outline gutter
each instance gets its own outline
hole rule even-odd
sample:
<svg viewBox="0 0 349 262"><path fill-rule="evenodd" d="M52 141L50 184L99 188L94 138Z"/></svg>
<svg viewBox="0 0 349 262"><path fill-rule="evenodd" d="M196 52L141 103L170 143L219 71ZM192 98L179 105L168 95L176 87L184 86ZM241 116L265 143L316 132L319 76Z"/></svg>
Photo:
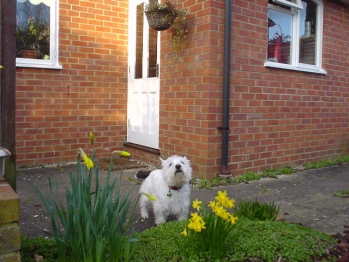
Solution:
<svg viewBox="0 0 349 262"><path fill-rule="evenodd" d="M230 83L230 73L231 39L231 26L232 0L225 0L225 14L224 37L224 43L223 80L223 93L222 116L222 127L217 128L222 131L221 146L221 165L220 176L224 177L228 177L233 176L231 172L228 168L228 155L229 133L229 117Z"/></svg>

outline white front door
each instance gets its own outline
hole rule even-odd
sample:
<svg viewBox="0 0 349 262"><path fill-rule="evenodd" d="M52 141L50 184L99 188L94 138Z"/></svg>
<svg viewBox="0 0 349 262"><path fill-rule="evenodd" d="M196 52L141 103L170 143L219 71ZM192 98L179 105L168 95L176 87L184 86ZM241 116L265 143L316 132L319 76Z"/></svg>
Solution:
<svg viewBox="0 0 349 262"><path fill-rule="evenodd" d="M128 123L127 132L127 141L133 143L144 146L157 149L159 148L159 97L160 81L159 76L160 38L160 34L149 27L146 16L144 15L143 8L148 2L148 0L129 0L129 31L128 54L128 93L127 116Z"/></svg>

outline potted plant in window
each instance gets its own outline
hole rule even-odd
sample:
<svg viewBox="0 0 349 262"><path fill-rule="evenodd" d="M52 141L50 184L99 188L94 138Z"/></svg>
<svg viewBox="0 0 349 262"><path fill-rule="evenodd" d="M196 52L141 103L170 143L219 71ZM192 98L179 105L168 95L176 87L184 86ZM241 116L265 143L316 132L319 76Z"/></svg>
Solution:
<svg viewBox="0 0 349 262"><path fill-rule="evenodd" d="M16 34L16 56L19 57L24 58L41 59L45 55L49 54L50 38L50 30L48 26L43 23L35 22L30 16L27 20L28 24L26 27L17 27Z"/></svg>

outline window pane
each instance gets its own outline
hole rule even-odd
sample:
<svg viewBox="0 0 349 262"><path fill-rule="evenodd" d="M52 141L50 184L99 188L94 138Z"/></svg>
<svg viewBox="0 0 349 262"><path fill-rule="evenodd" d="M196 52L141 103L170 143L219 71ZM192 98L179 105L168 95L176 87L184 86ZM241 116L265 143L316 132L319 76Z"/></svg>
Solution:
<svg viewBox="0 0 349 262"><path fill-rule="evenodd" d="M284 13L274 10L270 9L268 11L268 55L267 57L268 61L280 63L289 64L290 62L290 54L292 25L292 15Z"/></svg>
<svg viewBox="0 0 349 262"><path fill-rule="evenodd" d="M157 31L151 28L149 28L149 60L148 77L157 77Z"/></svg>
<svg viewBox="0 0 349 262"><path fill-rule="evenodd" d="M16 57L24 58L41 59L50 59L50 7L42 3L35 5L28 1L17 1L17 5L16 22L17 26L16 31Z"/></svg>
<svg viewBox="0 0 349 262"><path fill-rule="evenodd" d="M143 19L143 14L144 4L141 4L137 6L137 12L136 31L136 55L135 74L135 79L139 79L142 78L143 60L143 26L144 28Z"/></svg>
<svg viewBox="0 0 349 262"><path fill-rule="evenodd" d="M315 3L309 0L302 1L303 6L303 10L301 10L300 15L300 43L299 62L308 64L315 65L315 57L316 43L315 39L316 25L316 11L317 7Z"/></svg>

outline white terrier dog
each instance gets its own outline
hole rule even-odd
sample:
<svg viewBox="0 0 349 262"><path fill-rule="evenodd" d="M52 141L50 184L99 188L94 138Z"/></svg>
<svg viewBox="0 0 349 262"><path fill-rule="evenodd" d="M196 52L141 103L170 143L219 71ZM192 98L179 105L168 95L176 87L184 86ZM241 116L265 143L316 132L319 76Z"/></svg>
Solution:
<svg viewBox="0 0 349 262"><path fill-rule="evenodd" d="M168 215L175 215L179 221L185 219L189 211L190 199L190 187L189 183L192 177L192 169L189 160L185 157L174 155L165 160L160 158L162 167L162 169L152 171L144 181L140 189L140 193L145 193L153 195L156 199L155 201L151 201L145 195L141 194L140 201L141 218L148 219L149 217L148 207L151 202L153 209L155 217L155 223L158 225L165 222Z"/></svg>

